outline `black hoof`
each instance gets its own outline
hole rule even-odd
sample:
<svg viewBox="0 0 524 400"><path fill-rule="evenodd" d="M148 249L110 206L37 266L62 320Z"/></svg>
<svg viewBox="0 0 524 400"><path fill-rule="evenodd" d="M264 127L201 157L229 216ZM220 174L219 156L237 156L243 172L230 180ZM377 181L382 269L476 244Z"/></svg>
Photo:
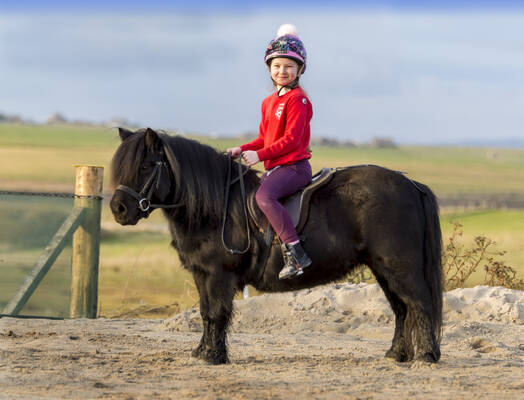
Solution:
<svg viewBox="0 0 524 400"><path fill-rule="evenodd" d="M386 352L385 357L387 358L391 358L398 362L406 362L410 361L410 357L405 353L401 351L392 349L391 349Z"/></svg>
<svg viewBox="0 0 524 400"><path fill-rule="evenodd" d="M225 364L229 363L229 359L226 352L224 351L212 350L208 350L206 351L201 353L200 358L201 358L210 364L215 365Z"/></svg>
<svg viewBox="0 0 524 400"><path fill-rule="evenodd" d="M428 352L424 353L417 355L416 360L425 362L430 363L436 363L438 362L440 358L440 354L436 354L432 352Z"/></svg>

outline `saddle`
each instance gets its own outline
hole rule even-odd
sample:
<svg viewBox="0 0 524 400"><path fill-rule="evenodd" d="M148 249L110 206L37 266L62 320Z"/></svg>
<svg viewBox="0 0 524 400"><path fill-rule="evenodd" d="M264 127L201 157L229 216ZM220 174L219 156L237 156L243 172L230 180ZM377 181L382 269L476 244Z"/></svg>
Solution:
<svg viewBox="0 0 524 400"><path fill-rule="evenodd" d="M337 170L333 168L323 168L312 177L311 182L303 188L295 193L279 200L284 207L288 212L299 235L308 220L309 212L309 206L310 200L315 191L329 183ZM255 195L255 190L247 196L247 204L250 215L260 232L265 233L269 236L271 235L271 227L264 213L259 208L256 202Z"/></svg>

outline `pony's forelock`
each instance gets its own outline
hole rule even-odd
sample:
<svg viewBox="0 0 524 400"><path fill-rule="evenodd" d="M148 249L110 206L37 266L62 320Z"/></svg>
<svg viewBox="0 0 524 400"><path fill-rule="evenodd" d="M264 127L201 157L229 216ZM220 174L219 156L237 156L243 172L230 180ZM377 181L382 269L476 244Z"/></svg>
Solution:
<svg viewBox="0 0 524 400"><path fill-rule="evenodd" d="M125 184L132 187L135 187L137 183L139 170L133 166L137 165L141 165L144 160L146 153L146 148L144 138L145 134L145 130L141 129L135 132L135 134L122 141L114 155L111 162L110 173L112 186L115 187L119 184Z"/></svg>

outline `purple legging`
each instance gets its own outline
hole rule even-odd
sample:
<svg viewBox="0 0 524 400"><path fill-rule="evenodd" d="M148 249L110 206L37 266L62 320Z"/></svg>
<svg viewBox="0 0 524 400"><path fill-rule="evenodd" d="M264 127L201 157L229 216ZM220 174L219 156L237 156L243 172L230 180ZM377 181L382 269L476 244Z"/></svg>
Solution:
<svg viewBox="0 0 524 400"><path fill-rule="evenodd" d="M283 243L291 243L299 240L298 236L290 216L286 209L277 201L281 198L291 195L306 185L311 181L312 171L308 159L299 161L295 164L282 166L267 172L262 175L262 181L260 186L256 193L256 201L259 207L267 217L271 225Z"/></svg>

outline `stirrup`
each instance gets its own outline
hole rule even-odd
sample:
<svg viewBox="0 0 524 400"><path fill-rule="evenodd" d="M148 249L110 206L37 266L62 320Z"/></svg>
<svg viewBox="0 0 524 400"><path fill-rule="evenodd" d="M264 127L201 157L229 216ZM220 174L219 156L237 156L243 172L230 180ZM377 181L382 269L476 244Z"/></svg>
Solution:
<svg viewBox="0 0 524 400"><path fill-rule="evenodd" d="M287 279L304 274L302 270L308 267L313 263L311 261L299 243L292 245L284 243L281 246L283 254L284 262L284 266L279 274L279 280Z"/></svg>
<svg viewBox="0 0 524 400"><path fill-rule="evenodd" d="M298 268L299 269L290 266L286 266L288 267L285 267L280 271L278 276L279 280L282 280L289 279L296 276L303 274L303 273L302 269Z"/></svg>

